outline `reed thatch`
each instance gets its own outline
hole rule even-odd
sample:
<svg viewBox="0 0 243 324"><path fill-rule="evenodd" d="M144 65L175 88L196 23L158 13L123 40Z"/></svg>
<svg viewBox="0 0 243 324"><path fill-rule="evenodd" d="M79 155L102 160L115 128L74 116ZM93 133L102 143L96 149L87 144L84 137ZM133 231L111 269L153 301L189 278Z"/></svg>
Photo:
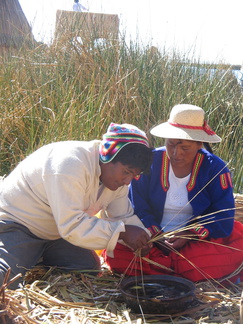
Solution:
<svg viewBox="0 0 243 324"><path fill-rule="evenodd" d="M41 324L112 324L146 324L150 323L179 324L242 324L241 317L242 311L242 298L241 298L243 283L234 284L229 281L226 285L216 281L208 281L196 284L196 299L188 308L181 312L173 315L157 314L135 314L125 302L119 289L122 276L112 274L104 267L99 276L94 276L81 273L83 272L62 273L53 268L47 269L35 267L26 277L26 283L25 287L14 290L7 289L8 283L7 277L4 284L0 290L0 323Z"/></svg>
<svg viewBox="0 0 243 324"><path fill-rule="evenodd" d="M34 41L34 38L29 24L22 9L18 0L1 0L0 3L0 49L4 48L7 49L12 47L15 48L19 48L25 45L32 45Z"/></svg>
<svg viewBox="0 0 243 324"><path fill-rule="evenodd" d="M69 11L57 10L56 16L55 39L55 43L66 38L70 40L77 37L81 38L83 43L88 43L93 40L98 39L117 40L119 32L119 20L118 15L114 14L93 13L89 12L75 12Z"/></svg>

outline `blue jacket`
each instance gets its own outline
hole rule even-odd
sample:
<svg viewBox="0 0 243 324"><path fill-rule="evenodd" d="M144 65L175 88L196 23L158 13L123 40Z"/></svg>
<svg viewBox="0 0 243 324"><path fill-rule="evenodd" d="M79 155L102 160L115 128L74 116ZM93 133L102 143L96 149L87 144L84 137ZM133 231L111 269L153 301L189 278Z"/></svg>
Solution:
<svg viewBox="0 0 243 324"><path fill-rule="evenodd" d="M193 213L192 223L195 222L195 233L199 234L204 232L205 237L219 238L228 236L232 232L234 219L234 207L235 209L231 178L229 170L224 162L218 157L201 148L196 155L193 168L190 179L187 185L188 199L192 207ZM138 180L134 179L130 186L129 196L132 202L135 212L145 225L153 233L161 229L160 224L163 217L163 213L166 195L170 185L168 179L170 165L170 161L163 146L154 150L153 155L153 160L150 175L141 175ZM200 215L205 217L195 218Z"/></svg>

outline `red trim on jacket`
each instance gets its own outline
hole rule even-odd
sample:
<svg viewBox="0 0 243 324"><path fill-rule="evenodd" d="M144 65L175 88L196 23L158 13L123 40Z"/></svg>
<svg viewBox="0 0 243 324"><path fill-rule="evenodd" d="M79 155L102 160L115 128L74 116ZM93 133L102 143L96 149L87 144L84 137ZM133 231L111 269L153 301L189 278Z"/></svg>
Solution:
<svg viewBox="0 0 243 324"><path fill-rule="evenodd" d="M233 187L232 179L231 176L230 172L225 173L227 174L228 181L231 188Z"/></svg>
<svg viewBox="0 0 243 324"><path fill-rule="evenodd" d="M167 192L170 186L169 181L169 159L165 150L163 153L161 169L161 185L164 191ZM197 153L193 166L192 171L189 182L188 182L187 186L187 190L190 191L194 189L196 181L197 176L204 158L204 155L200 153Z"/></svg>
<svg viewBox="0 0 243 324"><path fill-rule="evenodd" d="M191 174L190 179L187 185L187 190L190 191L194 189L196 182L196 180L199 170L204 158L204 155L200 153L197 153L192 170Z"/></svg>
<svg viewBox="0 0 243 324"><path fill-rule="evenodd" d="M224 174L221 174L220 177L220 184L222 189L224 190L228 188L227 176L225 172Z"/></svg>
<svg viewBox="0 0 243 324"><path fill-rule="evenodd" d="M161 185L164 191L167 192L169 188L169 159L167 154L165 150L163 153L161 169Z"/></svg>

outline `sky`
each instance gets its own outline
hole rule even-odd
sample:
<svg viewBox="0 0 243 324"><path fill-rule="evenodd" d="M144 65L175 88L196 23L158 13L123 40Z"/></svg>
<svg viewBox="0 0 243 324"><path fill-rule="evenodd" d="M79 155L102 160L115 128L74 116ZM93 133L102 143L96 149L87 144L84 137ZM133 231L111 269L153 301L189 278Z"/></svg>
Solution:
<svg viewBox="0 0 243 324"><path fill-rule="evenodd" d="M144 45L155 46L161 49L169 50L176 49L180 52L199 59L204 62L215 63L226 63L234 65L243 65L243 41L242 28L243 0L150 0L80 0L80 3L86 7L91 12L113 14L117 14L120 19L120 32L126 31L126 36L136 41L138 40ZM32 28L33 33L37 41L43 41L50 44L54 36L56 11L59 9L72 11L73 0L18 0Z"/></svg>

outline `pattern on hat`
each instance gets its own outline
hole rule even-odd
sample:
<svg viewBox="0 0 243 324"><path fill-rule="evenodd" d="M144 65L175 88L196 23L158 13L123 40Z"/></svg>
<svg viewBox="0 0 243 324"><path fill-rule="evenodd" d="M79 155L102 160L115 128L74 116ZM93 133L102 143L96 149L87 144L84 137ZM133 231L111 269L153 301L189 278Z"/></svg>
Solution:
<svg viewBox="0 0 243 324"><path fill-rule="evenodd" d="M133 125L127 124L119 124L111 123L107 131L107 133L103 135L103 139L101 142L99 149L100 159L103 163L107 163L111 161L118 153L122 147L131 143L135 143L144 145L149 147L148 139L147 138L145 132L141 131L140 129Z"/></svg>

